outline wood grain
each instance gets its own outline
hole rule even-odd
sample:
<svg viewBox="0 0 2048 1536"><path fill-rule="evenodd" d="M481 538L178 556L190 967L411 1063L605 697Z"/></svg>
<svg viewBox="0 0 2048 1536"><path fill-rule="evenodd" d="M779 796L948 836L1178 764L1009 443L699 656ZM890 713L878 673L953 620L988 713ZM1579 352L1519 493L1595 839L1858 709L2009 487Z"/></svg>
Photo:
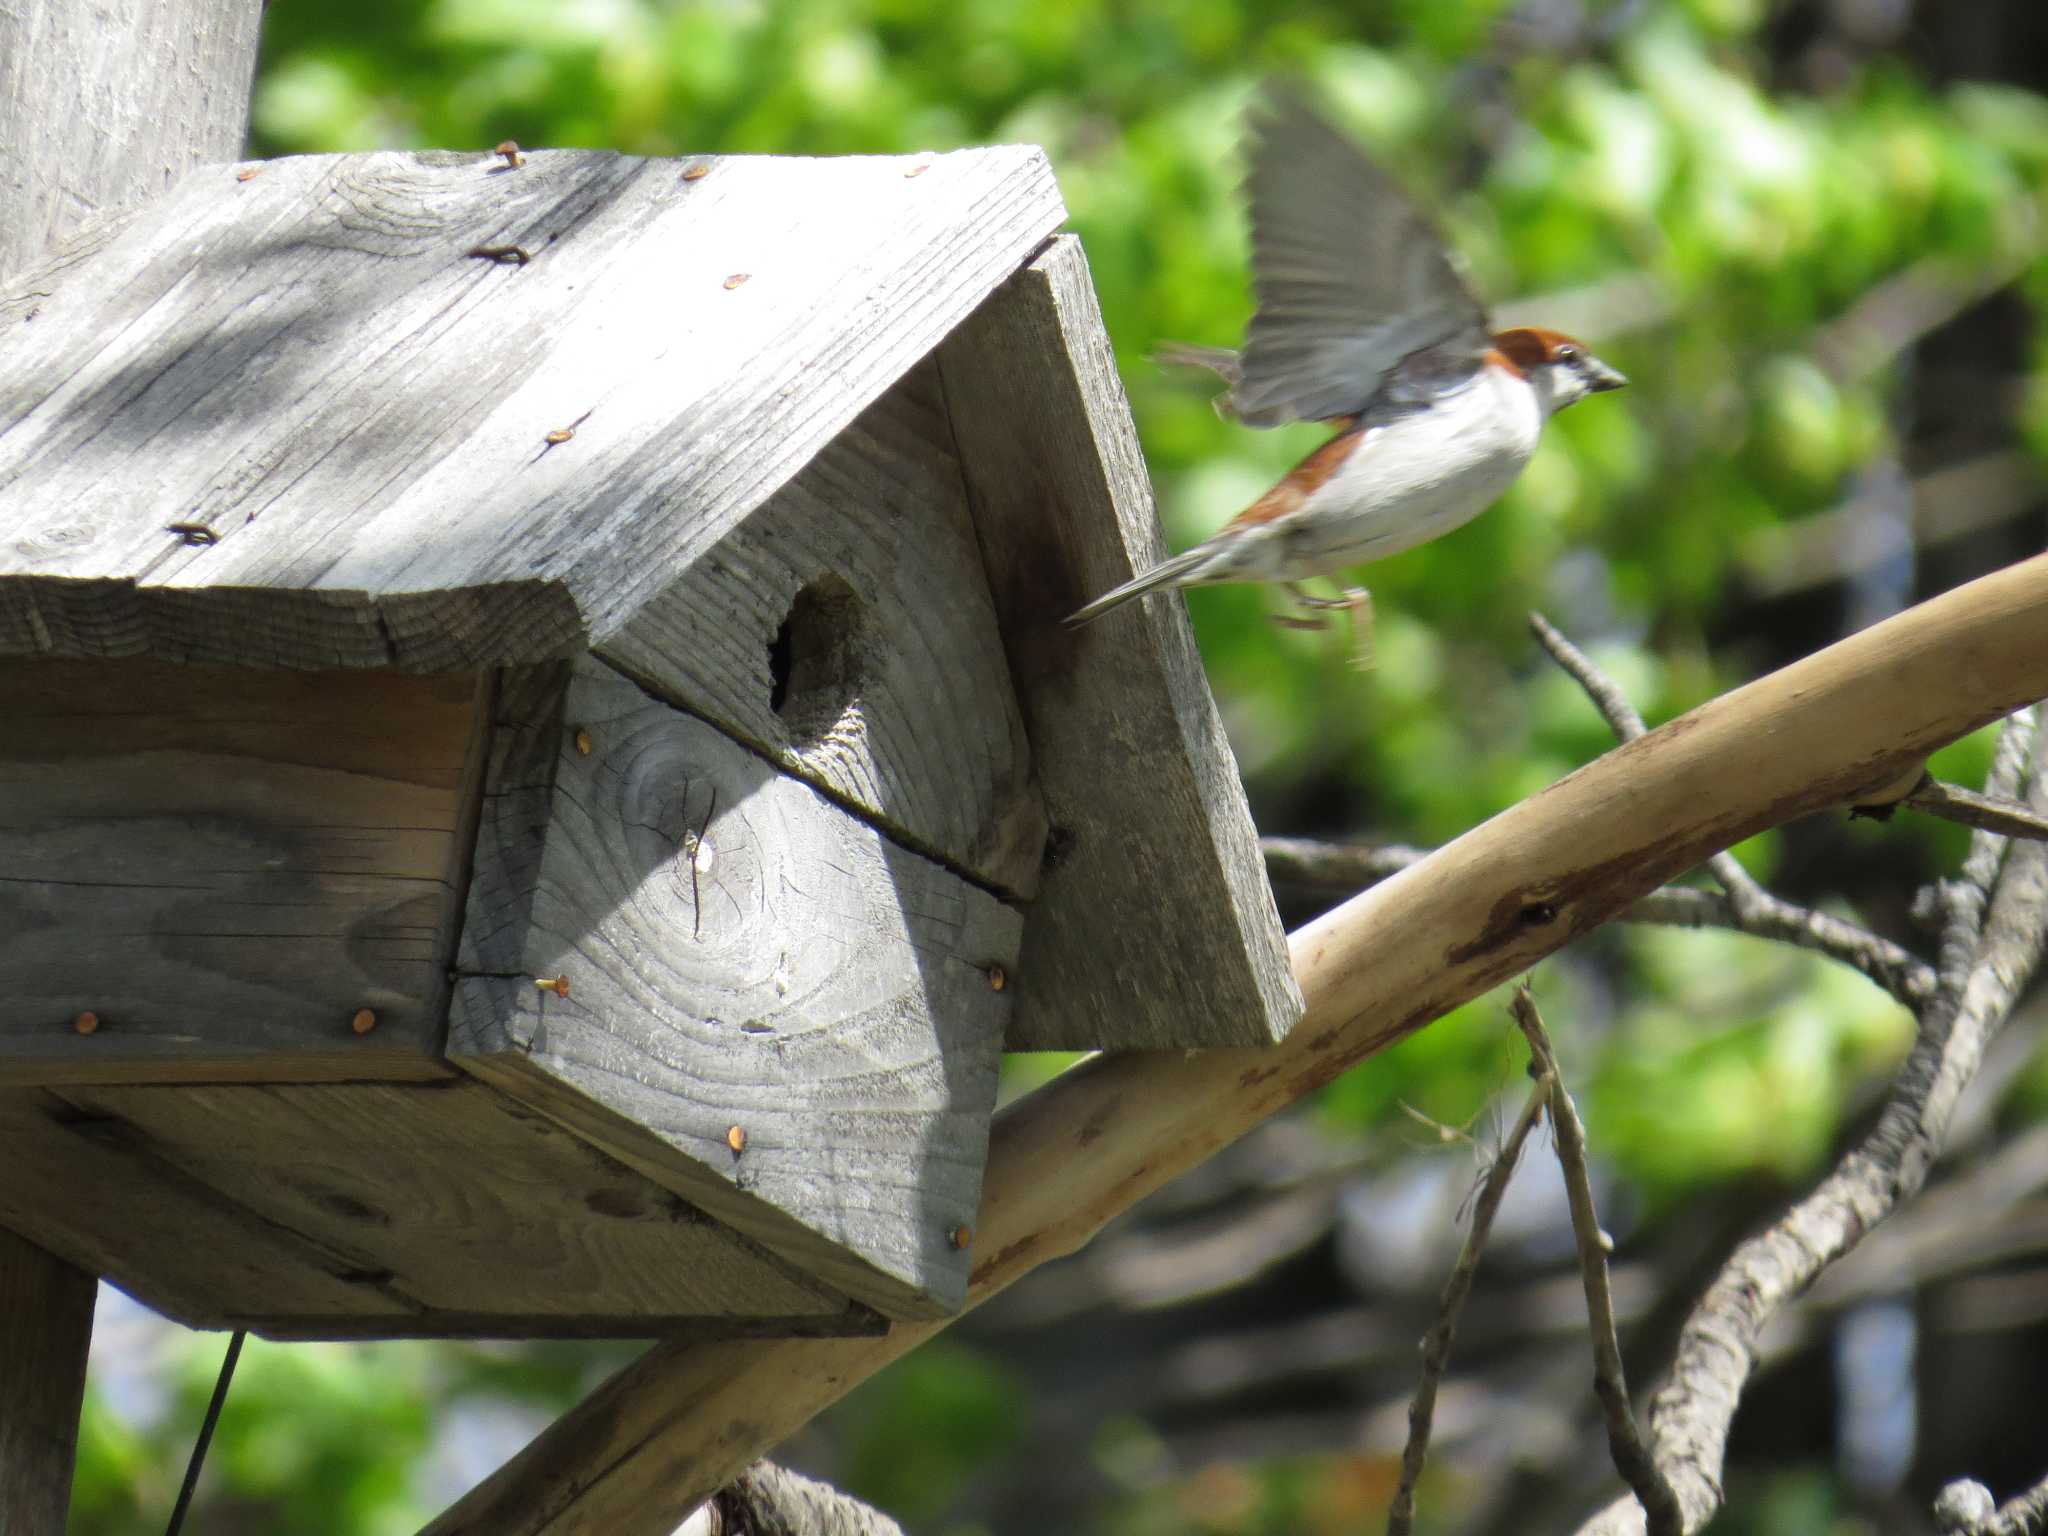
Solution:
<svg viewBox="0 0 2048 1536"><path fill-rule="evenodd" d="M1099 624L1068 632L1058 622L1086 599L1164 557L1149 481L1078 241L1062 236L977 311L939 350L943 377L976 524L1052 830L1040 887L1026 926L1009 1047L1142 1049L1255 1044L1283 1038L1304 1006L1287 966L1285 941L1242 787L1179 599L1134 605Z"/></svg>
<svg viewBox="0 0 2048 1536"><path fill-rule="evenodd" d="M0 1406L0 1511L5 1511L7 1529L22 1536L64 1536L97 1289L97 1276L76 1268L14 1233L0 1226Z"/></svg>
<svg viewBox="0 0 2048 1536"><path fill-rule="evenodd" d="M0 972L0 1084L166 1078L447 1076L437 1057L485 724L478 678L363 673L317 674L48 659L0 666ZM374 1015L369 1033L351 1028L361 1009ZM96 1029L78 1032L79 1015L92 1014Z"/></svg>
<svg viewBox="0 0 2048 1536"><path fill-rule="evenodd" d="M245 182L228 166L203 167L80 253L0 283L0 651L439 671L549 659L610 638L891 385L1028 256L1065 215L1042 152L1007 147L909 158L726 158L686 183L685 163L583 151L534 152L517 171L488 154L391 153L270 160ZM471 254L516 246L532 258L521 264Z"/></svg>
<svg viewBox="0 0 2048 1536"><path fill-rule="evenodd" d="M1310 1010L1286 1041L1271 1049L1101 1055L1004 1108L993 1134L970 1306L1085 1243L1104 1223L1271 1115L1460 1004L1518 974L1731 843L1796 817L1853 804L1939 747L2048 693L2048 557L2038 557L1940 596L1708 704L1608 753L1299 930L1289 946ZM658 1346L612 1379L429 1526L427 1536L565 1536L572 1531L656 1536L822 1409L945 1326L922 1322L871 1340L726 1344L683 1350Z"/></svg>
<svg viewBox="0 0 2048 1536"><path fill-rule="evenodd" d="M1016 896L1036 889L1047 827L1031 775L1030 755L976 542L935 361L919 363L782 488L601 648L604 657L657 693L706 717L796 774L876 821L889 836Z"/></svg>
<svg viewBox="0 0 2048 1536"><path fill-rule="evenodd" d="M489 777L448 1046L450 1062L529 1102L824 1282L893 1316L933 1315L956 1302L966 1283L966 1257L947 1234L973 1222L1009 992L992 987L988 968L1016 963L1017 914L953 874L889 843L868 826L703 722L655 700L595 659L574 663L559 703L545 674L507 681Z"/></svg>
<svg viewBox="0 0 2048 1536"><path fill-rule="evenodd" d="M154 1155L122 1122L80 1110L47 1089L0 1090L0 1158L10 1175L0 1182L0 1222L91 1273L99 1274L173 1319L195 1327L227 1327L231 1298L262 1298L264 1311L307 1317L372 1318L402 1334L421 1309L341 1254L258 1218Z"/></svg>
<svg viewBox="0 0 2048 1536"><path fill-rule="evenodd" d="M406 1306L402 1320L381 1309L358 1318L357 1330L378 1337L471 1330L488 1317L516 1336L658 1335L689 1321L704 1329L728 1313L755 1321L788 1317L816 1330L848 1315L848 1300L809 1280L656 1185L480 1082L457 1079L442 1084L212 1085L66 1088L60 1096L78 1116L119 1125L123 1141L218 1197L251 1224L285 1234L340 1261L344 1272ZM216 1295L211 1315L223 1323L261 1322L301 1337L341 1332L324 1312L299 1317L262 1287L239 1287ZM162 1253L153 1263L174 1266L192 1261Z"/></svg>
<svg viewBox="0 0 2048 1536"><path fill-rule="evenodd" d="M199 163L232 159L240 153L247 121L262 9L259 0L40 0L0 7L0 168L0 274L9 273L66 241L88 219L151 199Z"/></svg>

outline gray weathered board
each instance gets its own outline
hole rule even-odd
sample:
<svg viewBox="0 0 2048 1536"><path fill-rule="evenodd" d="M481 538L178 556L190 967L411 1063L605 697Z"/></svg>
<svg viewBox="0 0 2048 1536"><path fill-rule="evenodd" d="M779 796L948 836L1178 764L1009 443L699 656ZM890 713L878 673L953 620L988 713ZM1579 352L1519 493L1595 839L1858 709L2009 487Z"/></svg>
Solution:
<svg viewBox="0 0 2048 1536"><path fill-rule="evenodd" d="M385 153L201 168L138 217L97 221L45 262L0 279L0 651L434 671L549 659L606 639L923 356L1057 227L1065 213L1042 151L1006 147L900 158L718 158L694 164L589 151L533 152L517 170L483 154Z"/></svg>
<svg viewBox="0 0 2048 1536"><path fill-rule="evenodd" d="M652 689L708 718L830 794L870 814L894 839L927 852L1012 896L1028 896L1037 888L1046 828L934 361L916 365L773 496L635 615L601 653Z"/></svg>
<svg viewBox="0 0 2048 1536"><path fill-rule="evenodd" d="M241 150L263 7L241 0L39 0L0 6L0 216L0 276L38 258L94 215L146 201L204 162L229 159Z"/></svg>
<svg viewBox="0 0 2048 1536"><path fill-rule="evenodd" d="M699 719L651 698L598 660L510 676L501 690L449 1031L449 1062L560 1118L582 1137L839 1289L894 1316L933 1316L956 1307L964 1294L975 1214L1021 923L1016 911L939 865L898 847Z"/></svg>
<svg viewBox="0 0 2048 1536"><path fill-rule="evenodd" d="M879 1319L513 1099L461 1076L437 1083L81 1085L0 1091L0 1223L195 1327L247 1326L273 1337L510 1336L645 1336L691 1328L715 1334L866 1331Z"/></svg>
<svg viewBox="0 0 2048 1536"><path fill-rule="evenodd" d="M138 658L118 662L16 658L0 661L0 1074L12 1084L289 1076L295 1078L447 1077L437 1059L481 765L485 717L478 678L191 667ZM374 1028L354 1028L360 1010L371 1012Z"/></svg>
<svg viewBox="0 0 2048 1536"><path fill-rule="evenodd" d="M1079 242L1064 235L994 295L939 350L946 398L1051 830L1040 890L1024 935L1011 1048L1262 1044L1284 1036L1304 1010L1243 790L1179 597L1138 602L1075 632L1058 622L1084 601L1165 557L1149 483Z"/></svg>
<svg viewBox="0 0 2048 1536"><path fill-rule="evenodd" d="M93 1275L0 1226L0 1405L0 1510L5 1512L8 1529L29 1536L59 1536L65 1527L97 1289Z"/></svg>

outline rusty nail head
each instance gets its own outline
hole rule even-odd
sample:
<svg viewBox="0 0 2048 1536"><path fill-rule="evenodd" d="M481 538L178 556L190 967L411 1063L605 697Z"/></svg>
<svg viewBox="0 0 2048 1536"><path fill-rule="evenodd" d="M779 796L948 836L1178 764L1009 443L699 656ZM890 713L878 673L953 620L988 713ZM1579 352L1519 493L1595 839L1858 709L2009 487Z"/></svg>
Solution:
<svg viewBox="0 0 2048 1536"><path fill-rule="evenodd" d="M735 1157L743 1153L746 1143L746 1134L744 1128L736 1124L729 1127L726 1138L728 1146Z"/></svg>
<svg viewBox="0 0 2048 1536"><path fill-rule="evenodd" d="M261 173L260 167L249 166L239 169L236 173L236 181L245 183L254 179Z"/></svg>
<svg viewBox="0 0 2048 1536"><path fill-rule="evenodd" d="M710 166L708 162L699 160L693 163L681 173L681 179L686 182L693 182L701 179L709 174Z"/></svg>
<svg viewBox="0 0 2048 1536"><path fill-rule="evenodd" d="M950 1246L956 1250L965 1250L972 1241L972 1228L964 1223L960 1223L951 1228L947 1235Z"/></svg>
<svg viewBox="0 0 2048 1536"><path fill-rule="evenodd" d="M90 1035L96 1031L100 1022L98 1015L94 1012L88 1010L77 1013L72 1020L72 1027L78 1035Z"/></svg>
<svg viewBox="0 0 2048 1536"><path fill-rule="evenodd" d="M742 272L729 275L723 282L723 287L727 290L736 289L747 281L750 275L749 273Z"/></svg>
<svg viewBox="0 0 2048 1536"><path fill-rule="evenodd" d="M575 730L573 741L575 749L580 756L590 756L594 748L593 739L588 729L580 726Z"/></svg>
<svg viewBox="0 0 2048 1536"><path fill-rule="evenodd" d="M377 1017L374 1011L368 1008L360 1008L354 1014L351 1021L351 1029L358 1035L366 1035L376 1028Z"/></svg>
<svg viewBox="0 0 2048 1536"><path fill-rule="evenodd" d="M986 972L990 989L996 991L1003 991L1007 984L1007 975L1004 968L1000 963L988 965Z"/></svg>

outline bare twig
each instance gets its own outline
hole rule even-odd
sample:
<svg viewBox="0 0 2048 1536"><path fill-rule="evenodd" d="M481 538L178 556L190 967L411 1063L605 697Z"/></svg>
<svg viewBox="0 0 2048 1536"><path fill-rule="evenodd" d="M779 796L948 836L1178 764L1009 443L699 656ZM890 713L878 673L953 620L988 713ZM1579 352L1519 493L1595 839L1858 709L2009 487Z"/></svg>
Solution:
<svg viewBox="0 0 2048 1536"><path fill-rule="evenodd" d="M721 1536L904 1536L900 1525L885 1514L821 1482L808 1479L766 1460L754 1464L712 1498L713 1530Z"/></svg>
<svg viewBox="0 0 2048 1536"><path fill-rule="evenodd" d="M1533 632L1549 654L1585 691L1618 739L1626 743L1645 734L1646 724L1617 685L1540 614L1532 612L1528 618ZM1769 895L1725 848L1708 859L1707 867L1726 893L1738 917L1746 918L1772 904L1788 906Z"/></svg>
<svg viewBox="0 0 2048 1536"><path fill-rule="evenodd" d="M1907 1007L1916 1009L1933 996L1938 983L1935 969L1899 945L1850 921L1787 901L1764 889L1744 908L1739 909L1733 897L1722 892L1686 887L1667 887L1638 901L1621 915L1624 921L1653 922L1671 926L1721 928L1810 950L1854 968Z"/></svg>
<svg viewBox="0 0 2048 1536"><path fill-rule="evenodd" d="M1592 1191L1583 1125L1560 1073L1530 987L1526 981L1515 991L1510 1008L1529 1045L1534 1067L1548 1083L1556 1148L1568 1195L1576 1244L1584 1281L1595 1362L1595 1387L1606 1422L1612 1459L1647 1514L1649 1536L1678 1536L1684 1527L1677 1497L1655 1464L1631 1411L1624 1375L1607 1264L1611 1242L1600 1228Z"/></svg>
<svg viewBox="0 0 2048 1536"><path fill-rule="evenodd" d="M1639 899L1620 915L1622 921L1692 928L1726 929L1811 950L1852 967L1910 1008L1934 995L1936 971L1901 946L1851 922L1780 899L1765 890L1740 913L1726 893L1695 887L1669 886ZM1400 845L1336 844L1309 839L1269 837L1260 840L1270 878L1355 892L1426 858L1428 851Z"/></svg>
<svg viewBox="0 0 2048 1536"><path fill-rule="evenodd" d="M1492 1225L1525 1142L1546 1101L1553 1082L1546 1076L1540 1078L1487 1172L1474 1208L1470 1227L1440 1300L1437 1316L1423 1342L1422 1375L1409 1412L1410 1430L1403 1456L1401 1478L1388 1514L1388 1536L1408 1536L1414 1520L1414 1493L1426 1459L1437 1392L1445 1371L1458 1319L1470 1291Z"/></svg>
<svg viewBox="0 0 2048 1536"><path fill-rule="evenodd" d="M2048 817L2039 816L2017 801L1976 792L1927 777L1897 804L1974 828L2026 840L2048 840Z"/></svg>

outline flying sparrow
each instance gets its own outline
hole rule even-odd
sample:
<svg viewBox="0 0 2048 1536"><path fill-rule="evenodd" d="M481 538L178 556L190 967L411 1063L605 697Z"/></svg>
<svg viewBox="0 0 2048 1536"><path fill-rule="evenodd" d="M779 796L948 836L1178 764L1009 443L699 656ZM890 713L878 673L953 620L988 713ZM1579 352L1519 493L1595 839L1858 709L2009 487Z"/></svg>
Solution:
<svg viewBox="0 0 2048 1536"><path fill-rule="evenodd" d="M1457 273L1441 240L1390 177L1293 92L1269 87L1250 119L1248 183L1256 305L1243 353L1211 348L1171 348L1164 359L1209 367L1229 385L1216 403L1220 413L1261 429L1299 420L1326 421L1339 431L1212 537L1095 599L1066 619L1078 626L1149 590L1238 581L1279 581L1306 607L1364 609L1366 594L1353 588L1343 601L1314 597L1300 582L1400 552L1461 527L1505 492L1532 456L1547 417L1593 392L1620 388L1625 378L1566 335L1534 327L1492 332L1483 306Z"/></svg>

